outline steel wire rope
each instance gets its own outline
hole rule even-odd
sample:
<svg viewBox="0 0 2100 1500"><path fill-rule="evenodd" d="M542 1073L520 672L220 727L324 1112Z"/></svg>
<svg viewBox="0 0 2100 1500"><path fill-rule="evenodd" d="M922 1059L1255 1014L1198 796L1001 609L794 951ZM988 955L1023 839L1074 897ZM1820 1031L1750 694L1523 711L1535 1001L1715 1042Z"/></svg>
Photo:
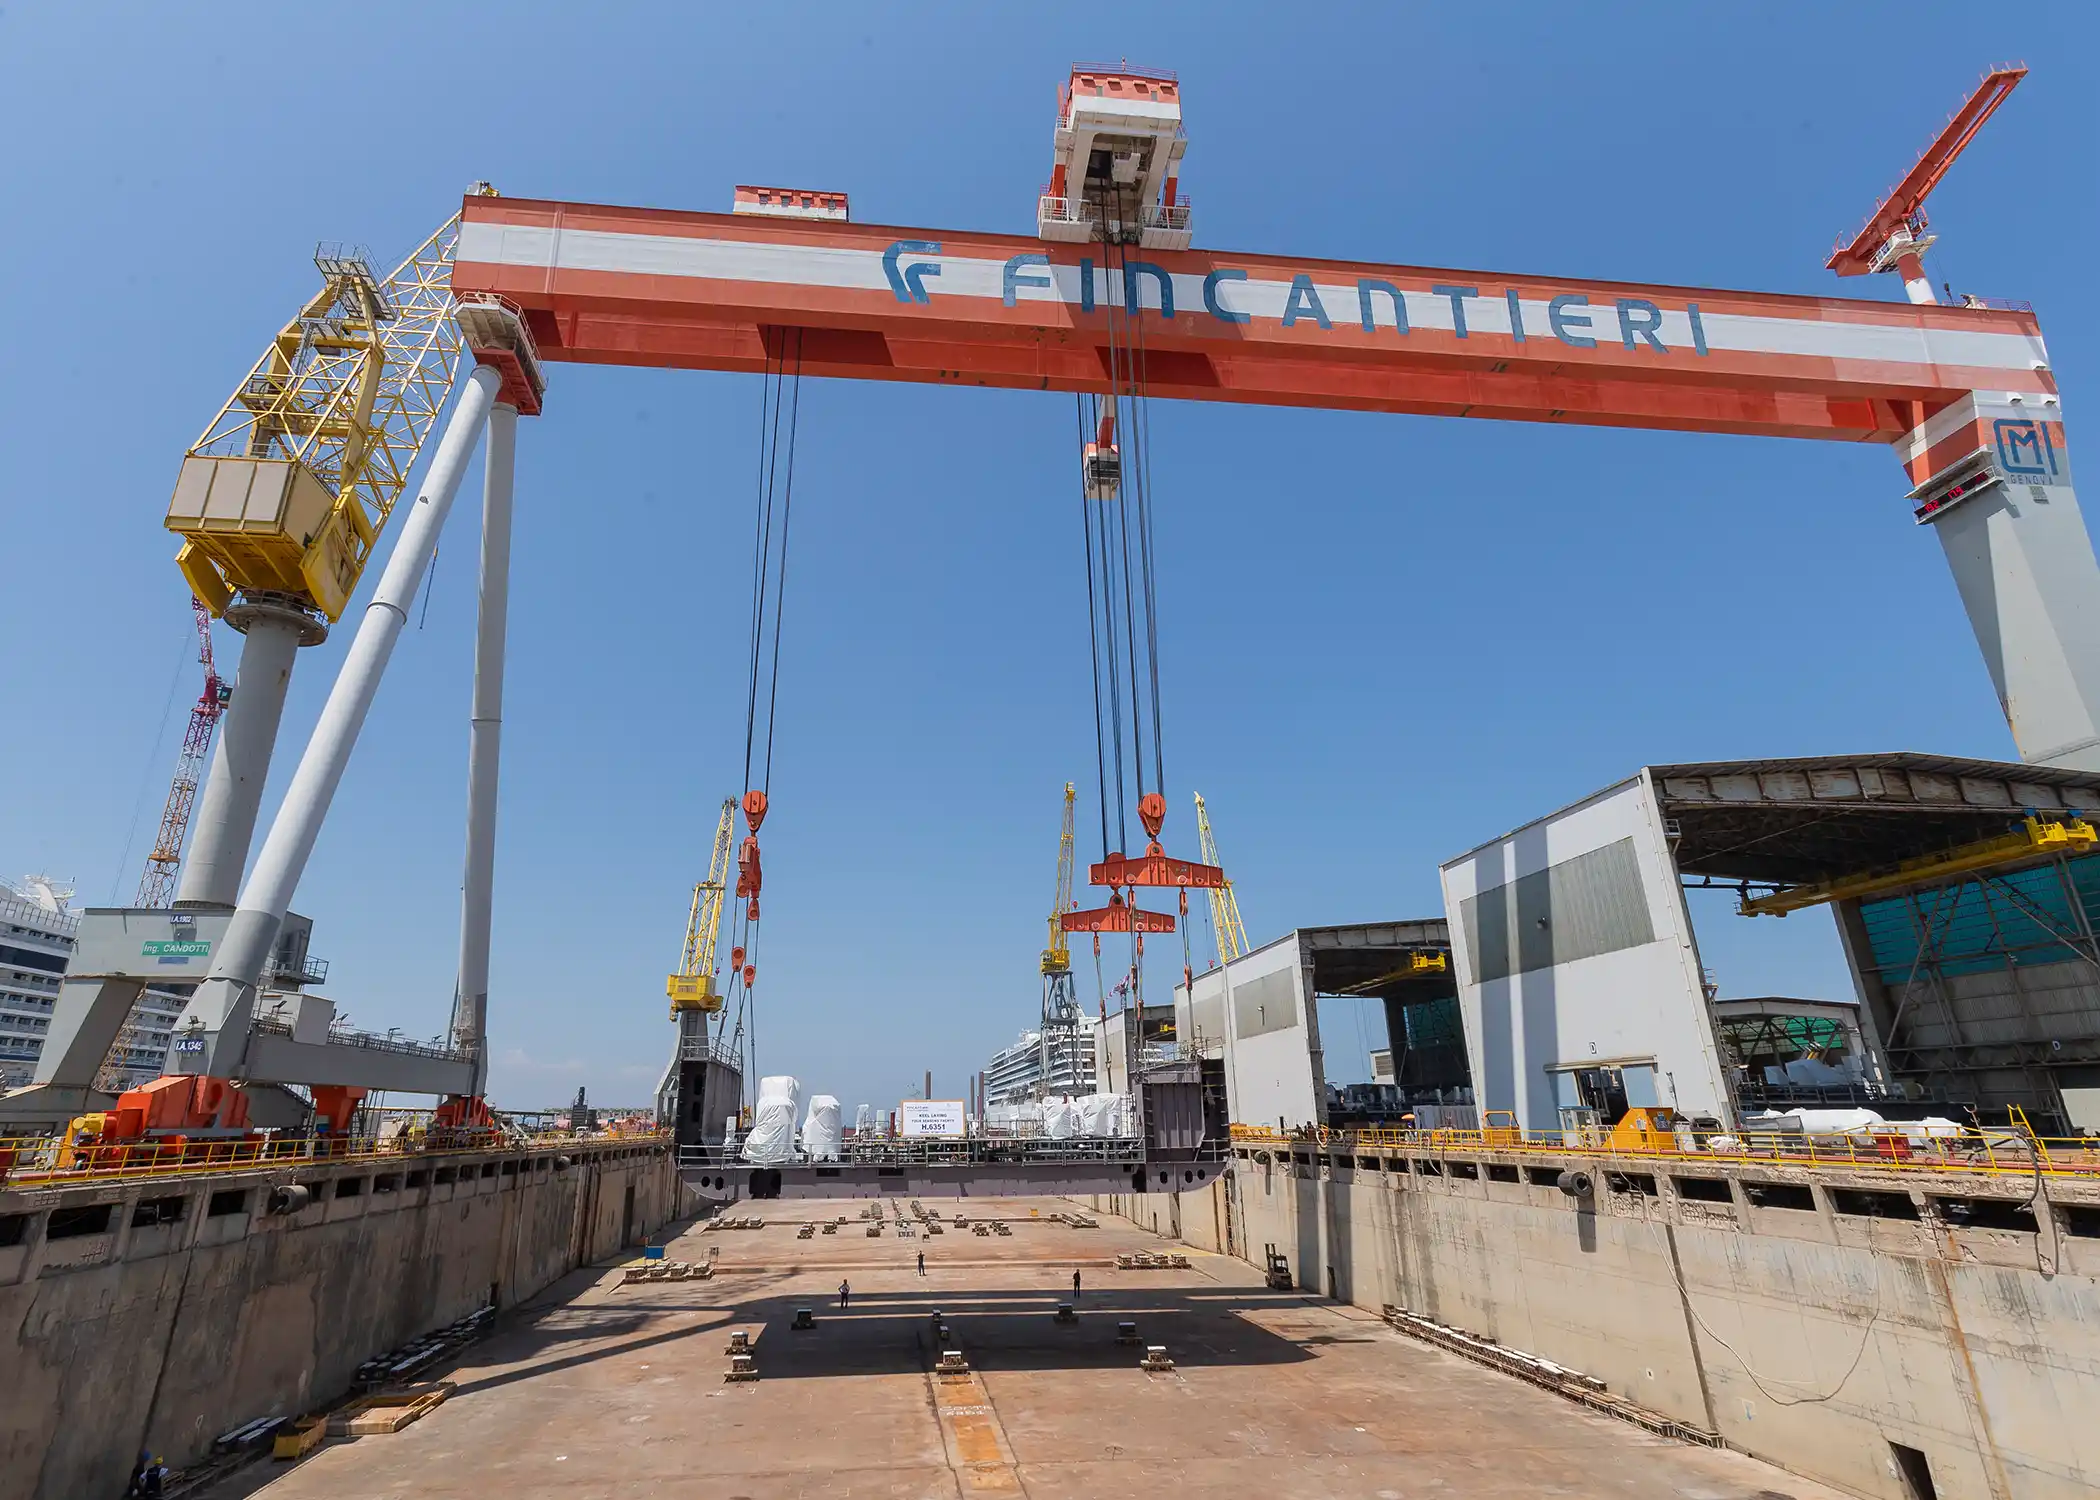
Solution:
<svg viewBox="0 0 2100 1500"><path fill-rule="evenodd" d="M795 350L792 382L789 389L790 409L786 464L782 494L780 548L774 588L773 629L771 676L768 692L766 756L761 788L769 793L779 682L781 634L784 617L785 583L790 535L794 473L797 445L803 331L798 328L795 334Z"/></svg>
<svg viewBox="0 0 2100 1500"><path fill-rule="evenodd" d="M747 691L747 726L743 783L747 790L751 788L751 769L755 737L758 685L761 672L768 574L770 570L773 505L778 473L781 391L785 365L785 347L777 364L768 356L768 371L771 384L771 412L770 435L766 423L766 388L762 385L761 442L758 517L755 529L752 630Z"/></svg>
<svg viewBox="0 0 2100 1500"><path fill-rule="evenodd" d="M790 407L786 469L782 488L780 549L773 591L773 634L771 667L766 710L766 755L760 789L769 793L779 679L781 624L784 612L785 583L796 441L799 425L799 397L803 332L796 329L792 381L787 390ZM744 993L750 1063L746 1076L756 1078L758 1067L755 995L747 984ZM746 964L755 968L761 930L747 913L742 926L746 936ZM782 394L776 380L774 403L774 461L778 460L778 420ZM746 785L748 789L750 749L747 727ZM770 543L771 496L768 500L768 547ZM755 701L757 658L754 654L753 696Z"/></svg>
<svg viewBox="0 0 2100 1500"><path fill-rule="evenodd" d="M1113 244L1117 286L1112 286L1108 318L1111 348L1111 388L1115 398L1119 446L1141 450L1141 436L1123 420L1123 410L1134 373L1131 356L1129 299L1133 288L1126 250L1119 237ZM1145 740L1138 680L1136 635L1138 620L1131 570L1130 520L1131 510L1127 486L1121 482L1121 461L1116 502L1120 564L1124 598L1124 642L1128 656L1133 759L1132 770L1141 801L1145 790L1143 771ZM1121 308L1122 337L1119 355L1115 335ZM1119 190L1116 201L1120 223L1124 196Z"/></svg>
<svg viewBox="0 0 2100 1500"><path fill-rule="evenodd" d="M1149 381L1141 293L1133 296L1132 282L1127 268L1124 275L1127 316L1135 317L1135 355L1130 398L1134 462L1132 466L1137 505L1152 721L1155 778L1153 788L1164 796L1163 727L1159 674L1155 556L1151 505ZM1162 293L1161 313L1164 319L1171 290ZM1128 303L1133 300L1138 304L1133 310Z"/></svg>
<svg viewBox="0 0 2100 1500"><path fill-rule="evenodd" d="M1127 633L1128 615L1117 616L1114 586L1117 571L1118 533L1110 524L1109 509L1112 504L1120 512L1122 501L1120 449L1126 435L1122 433L1118 344L1113 284L1104 317L1109 352L1108 421L1118 449L1118 475L1115 496L1100 501L1097 520L1101 535L1103 617L1107 628L1105 645L1113 759L1116 772L1115 796L1117 804L1116 843L1113 852L1121 852L1127 847L1128 827L1122 712L1121 657L1117 627L1120 621ZM1107 267L1109 242L1104 223L1104 271Z"/></svg>
<svg viewBox="0 0 2100 1500"><path fill-rule="evenodd" d="M1097 782L1103 859L1109 854L1106 782L1106 756L1102 740L1102 713L1099 633L1095 583L1093 514L1094 503L1087 494L1086 447L1091 432L1098 432L1098 427L1090 427L1087 395L1075 392L1075 410L1079 436L1078 448L1081 473L1081 509L1087 573L1090 664L1094 705L1094 734L1097 756ZM1098 400L1092 415L1098 420Z"/></svg>

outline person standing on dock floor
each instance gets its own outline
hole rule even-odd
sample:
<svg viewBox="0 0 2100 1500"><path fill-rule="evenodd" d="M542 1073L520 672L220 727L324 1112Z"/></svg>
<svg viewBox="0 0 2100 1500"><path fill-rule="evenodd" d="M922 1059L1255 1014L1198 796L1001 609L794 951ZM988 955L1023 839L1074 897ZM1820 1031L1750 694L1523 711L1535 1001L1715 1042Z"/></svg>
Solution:
<svg viewBox="0 0 2100 1500"><path fill-rule="evenodd" d="M849 1306L850 1298L850 1284L848 1280L842 1278L839 1289L839 1304L842 1310Z"/></svg>
<svg viewBox="0 0 2100 1500"><path fill-rule="evenodd" d="M1072 1290L1075 1301L1081 1296L1081 1272L1076 1268L1072 1277Z"/></svg>
<svg viewBox="0 0 2100 1500"><path fill-rule="evenodd" d="M925 1255L923 1251L917 1253L917 1274L922 1277L926 1275L925 1262Z"/></svg>

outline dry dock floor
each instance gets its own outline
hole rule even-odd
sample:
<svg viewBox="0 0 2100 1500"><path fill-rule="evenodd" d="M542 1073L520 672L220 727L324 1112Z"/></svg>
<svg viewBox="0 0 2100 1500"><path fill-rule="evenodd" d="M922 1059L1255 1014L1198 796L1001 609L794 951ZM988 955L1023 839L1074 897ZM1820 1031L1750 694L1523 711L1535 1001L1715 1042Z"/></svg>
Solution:
<svg viewBox="0 0 2100 1500"><path fill-rule="evenodd" d="M1047 1219L1074 1206L1053 1200L967 1200L926 1206L1009 1220L1008 1237L947 1228L939 1237L867 1236L859 1202L742 1205L735 1214L764 1216L763 1229L679 1232L667 1255L696 1263L718 1249L713 1280L623 1285L618 1268L580 1271L512 1315L443 1377L458 1382L453 1399L400 1433L329 1444L297 1465L263 1463L206 1493L214 1500L381 1500L605 1500L647 1497L747 1500L1005 1496L1069 1500L1114 1496L1493 1500L1505 1496L1687 1497L1691 1500L1838 1500L1838 1492L1739 1455L1667 1441L1395 1333L1365 1312L1305 1294L1266 1291L1250 1266L1190 1250L1191 1270L1114 1270L1117 1253L1181 1248L1104 1215L1092 1230ZM940 1309L972 1369L962 1377L935 1375L934 1309ZM1114 1334L1127 1318L1145 1343L1166 1345L1176 1370L1148 1375ZM725 1384L727 1335L750 1332L761 1379ZM1052 1320L1077 1268L1084 1285L1074 1326ZM797 1239L800 1224L847 1216L836 1234ZM813 1330L790 1328L798 1307L815 1312ZM838 1308L840 1280L851 1281L851 1307Z"/></svg>

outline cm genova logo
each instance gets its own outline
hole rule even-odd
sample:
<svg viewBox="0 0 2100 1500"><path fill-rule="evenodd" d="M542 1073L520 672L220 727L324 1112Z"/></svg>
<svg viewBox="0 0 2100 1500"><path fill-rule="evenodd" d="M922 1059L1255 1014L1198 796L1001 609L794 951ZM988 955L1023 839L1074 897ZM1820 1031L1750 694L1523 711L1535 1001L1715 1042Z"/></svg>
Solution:
<svg viewBox="0 0 2100 1500"><path fill-rule="evenodd" d="M1999 462L2004 471L2018 482L2033 484L2058 483L2059 467L2057 455L2045 424L2028 418L1997 419L1992 426Z"/></svg>
<svg viewBox="0 0 2100 1500"><path fill-rule="evenodd" d="M918 260L904 265L903 256L939 255L942 247L939 242L916 240L900 240L890 245L882 256L883 269L891 289L900 303L930 303L930 296L924 284L925 277L941 275L941 266L936 262Z"/></svg>

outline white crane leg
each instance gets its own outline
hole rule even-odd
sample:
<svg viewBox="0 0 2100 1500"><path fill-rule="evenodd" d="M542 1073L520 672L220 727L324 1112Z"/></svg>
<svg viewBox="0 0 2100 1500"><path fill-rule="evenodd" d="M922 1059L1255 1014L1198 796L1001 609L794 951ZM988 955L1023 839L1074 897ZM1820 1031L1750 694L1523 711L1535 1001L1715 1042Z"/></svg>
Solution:
<svg viewBox="0 0 2100 1500"><path fill-rule="evenodd" d="M366 608L333 687L240 896L238 906L210 970L180 1017L169 1071L234 1077L244 1056L257 988L281 921L300 879L418 588L422 582L467 463L502 380L498 371L479 365L469 375L382 576ZM185 1035L195 1025L201 1034Z"/></svg>
<svg viewBox="0 0 2100 1500"><path fill-rule="evenodd" d="M471 716L467 835L462 890L459 966L453 1023L454 1044L476 1055L473 1096L484 1094L487 1076L486 1016L490 958L493 886L512 527L517 409L498 402L488 416L479 588L479 607Z"/></svg>
<svg viewBox="0 0 2100 1500"><path fill-rule="evenodd" d="M1970 495L1938 510L1931 518L2023 762L2100 771L2100 567L2078 505L2062 436L2060 404L2047 392L2024 396L1979 392L1936 415L1901 445L1915 478L1936 467L1940 475L1961 472L1977 450L1985 450L1999 483L1970 486ZM1920 487L1927 495L1941 480L1935 476Z"/></svg>
<svg viewBox="0 0 2100 1500"><path fill-rule="evenodd" d="M227 611L227 620L245 633L234 691L223 717L193 818L190 848L182 867L175 902L176 907L234 907L253 836L298 648L325 639L326 627L315 617L285 603L244 600Z"/></svg>

